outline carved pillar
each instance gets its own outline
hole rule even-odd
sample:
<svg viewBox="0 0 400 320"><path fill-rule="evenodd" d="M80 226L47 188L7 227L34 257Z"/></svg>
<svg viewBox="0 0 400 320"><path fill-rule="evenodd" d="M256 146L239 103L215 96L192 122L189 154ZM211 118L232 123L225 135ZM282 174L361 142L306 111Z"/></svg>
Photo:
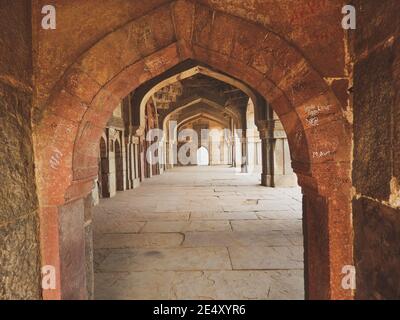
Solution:
<svg viewBox="0 0 400 320"><path fill-rule="evenodd" d="M91 192L84 200L84 229L85 249L86 271L86 279L87 297L90 301L94 299L94 277L93 260L94 262L93 253L94 252L93 245L93 235L92 218L93 198Z"/></svg>
<svg viewBox="0 0 400 320"><path fill-rule="evenodd" d="M275 187L274 180L274 157L273 159L274 151L274 145L273 147L274 140L270 139L270 135L268 131L268 127L267 125L259 129L260 133L261 145L262 161L261 185L271 187Z"/></svg>
<svg viewBox="0 0 400 320"><path fill-rule="evenodd" d="M164 130L166 130L166 153L165 151L166 156L165 163L166 169L170 169L174 168L175 165L177 165L177 121L174 116L173 118L171 115L171 118L167 123L168 128Z"/></svg>
<svg viewBox="0 0 400 320"><path fill-rule="evenodd" d="M248 171L248 150L247 137L246 130L242 130L242 137L240 138L241 144L241 172L243 173L247 173Z"/></svg>
<svg viewBox="0 0 400 320"><path fill-rule="evenodd" d="M304 246L304 274L306 299L353 299L354 290L341 286L344 278L343 267L353 265L353 248L352 244L353 234L351 211L351 195L350 164L337 164L333 170L329 164L321 164L316 166L312 172L301 172L302 169L296 169L303 194L303 224ZM322 182L318 177L321 173L327 178Z"/></svg>
<svg viewBox="0 0 400 320"><path fill-rule="evenodd" d="M236 167L236 140L234 135L232 134L231 152L231 159L232 167Z"/></svg>
<svg viewBox="0 0 400 320"><path fill-rule="evenodd" d="M165 168L166 170L171 168L170 165L170 145L169 141L166 141L164 147L165 163Z"/></svg>
<svg viewBox="0 0 400 320"><path fill-rule="evenodd" d="M278 118L274 112L273 117L273 131L271 139L274 139L273 145L274 147L273 153L274 157L274 183L276 187L288 187L297 185L297 180L296 176L293 171L291 164L291 159L289 146L287 136L281 123Z"/></svg>
<svg viewBox="0 0 400 320"><path fill-rule="evenodd" d="M139 126L132 126L132 131L134 134L132 138L136 146L135 151L136 151L137 165L137 173L136 177L140 180L138 181L143 181L145 177L145 167L144 163L145 159L144 142L145 144L144 137L144 129Z"/></svg>
<svg viewBox="0 0 400 320"><path fill-rule="evenodd" d="M108 136L108 169L109 167L107 181L108 181L108 185L109 197L114 197L116 194L116 166L115 159L116 161L115 152L115 148L116 130L113 128L107 128Z"/></svg>
<svg viewBox="0 0 400 320"><path fill-rule="evenodd" d="M139 138L137 137L132 136L133 151L133 155L132 159L133 163L132 166L133 170L133 188L135 188L139 186L140 182L140 167L139 169L140 163L140 155L139 153L140 149L139 142Z"/></svg>
<svg viewBox="0 0 400 320"><path fill-rule="evenodd" d="M281 123L275 114L271 111L268 115L268 119L259 122L258 126L260 133L260 137L262 141L262 169L261 184L270 187L278 187L293 186L297 185L297 180L295 175L291 166L291 159L287 136Z"/></svg>
<svg viewBox="0 0 400 320"><path fill-rule="evenodd" d="M168 169L172 169L176 164L177 166L177 149L178 151L176 124L176 120L173 120L168 122L168 135L166 143L166 168Z"/></svg>
<svg viewBox="0 0 400 320"><path fill-rule="evenodd" d="M130 189L134 188L134 182L135 174L134 169L135 171L134 160L134 145L132 141L131 137L129 137L129 141L127 149L128 151L128 155L127 159L128 163L128 189Z"/></svg>
<svg viewBox="0 0 400 320"><path fill-rule="evenodd" d="M231 145L230 143L231 163L232 167L236 167L236 146L235 131L235 127L232 117L230 120L230 137Z"/></svg>
<svg viewBox="0 0 400 320"><path fill-rule="evenodd" d="M127 182L128 168L128 163L126 158L127 150L125 142L125 135L124 131L122 131L121 136L121 145L122 169L122 189L124 189L120 191L124 191L128 189Z"/></svg>

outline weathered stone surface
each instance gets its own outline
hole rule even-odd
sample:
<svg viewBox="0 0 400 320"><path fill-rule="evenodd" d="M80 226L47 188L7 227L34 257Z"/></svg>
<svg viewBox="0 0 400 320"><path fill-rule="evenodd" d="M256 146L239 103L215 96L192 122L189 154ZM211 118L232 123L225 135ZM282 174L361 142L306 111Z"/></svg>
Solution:
<svg viewBox="0 0 400 320"><path fill-rule="evenodd" d="M399 150L400 114L399 86L400 72L399 66L400 52L399 45L400 17L397 13L400 9L399 1L386 0L380 3L357 1L358 23L359 28L355 34L354 98L354 148L353 177L357 195L353 200L354 250L357 283L356 299L399 299L400 295L399 279L400 275L399 244L400 224L398 207L394 209L397 189L396 183L400 170Z"/></svg>
<svg viewBox="0 0 400 320"><path fill-rule="evenodd" d="M0 8L0 37L1 41L0 52L1 61L0 68L0 81L19 86L22 88L29 88L31 84L32 74L31 19L31 2L24 0L20 1L2 1Z"/></svg>
<svg viewBox="0 0 400 320"><path fill-rule="evenodd" d="M229 221L209 220L193 220L191 221L148 221L141 231L145 233L150 232L191 232L222 231L230 231L231 227Z"/></svg>
<svg viewBox="0 0 400 320"><path fill-rule="evenodd" d="M133 299L137 300L150 299L181 300L185 299L207 300L229 299L250 300L260 299L265 300L281 299L285 300L290 299L302 300L305 296L302 291L303 271L295 270L266 271L171 271L165 272L149 271L113 274L107 273L96 273L97 284L95 296L99 299Z"/></svg>
<svg viewBox="0 0 400 320"><path fill-rule="evenodd" d="M280 232L271 231L269 232L253 232L244 231L240 232L190 232L186 233L185 241L183 242L183 246L190 247L199 247L220 246L224 247L233 246L282 246L290 244L287 238Z"/></svg>
<svg viewBox="0 0 400 320"><path fill-rule="evenodd" d="M207 299L235 299L300 299L304 298L303 275L302 230L298 212L273 210L282 202L295 206L301 199L299 188L279 189L259 187L259 172L246 176L234 175L234 168L219 167L182 167L171 169L163 175L144 181L139 188L121 193L110 199L102 199L94 211L95 230L111 230L106 225L112 225L113 234L97 233L95 239L97 246L95 250L95 299L101 299ZM138 233L126 233L124 221L129 225L134 215L141 215L144 224ZM173 216L181 207L191 211L187 220L165 220L169 216ZM272 211L249 211L261 198ZM222 210L226 203L238 210L230 213ZM152 211L163 208L164 212L154 213ZM153 200L155 193L159 201ZM202 208L205 212L196 212Z"/></svg>
<svg viewBox="0 0 400 320"><path fill-rule="evenodd" d="M41 299L40 279L39 228L33 157L31 119L32 97L32 48L31 25L31 1L3 1L0 6L0 169L1 173L0 194L0 299Z"/></svg>
<svg viewBox="0 0 400 320"><path fill-rule="evenodd" d="M396 95L395 102L393 106L393 136L392 140L393 146L392 148L393 152L393 174L400 182L400 37L397 37L394 46L395 54L395 58L394 63L392 67L395 84L395 89Z"/></svg>
<svg viewBox="0 0 400 320"><path fill-rule="evenodd" d="M239 221L231 221L233 231L250 232L250 233L255 232L260 232L260 233L264 232L266 233L270 231L282 231L288 233L302 233L302 220L289 219L291 220L261 220Z"/></svg>
<svg viewBox="0 0 400 320"><path fill-rule="evenodd" d="M2 169L2 181L0 189L0 224L12 219L16 219L27 214L32 212L37 209L37 200L35 192L33 158L30 118L30 109L31 103L29 95L4 85L0 83L0 140L4 143L0 151L0 166Z"/></svg>
<svg viewBox="0 0 400 320"><path fill-rule="evenodd" d="M265 247L261 247L256 244L250 247L228 247L234 271L242 269L246 270L269 269L284 269L282 270L294 269L303 270L303 252L302 247L290 246L292 247L286 247L282 246L278 247L271 246Z"/></svg>
<svg viewBox="0 0 400 320"><path fill-rule="evenodd" d="M61 266L61 281L62 299L87 299L86 266L85 239L84 220L84 200L82 199L63 205L59 213L60 229L60 244Z"/></svg>
<svg viewBox="0 0 400 320"><path fill-rule="evenodd" d="M37 214L38 213L34 212L26 216L20 218L14 222L0 226L0 299L41 299L40 266L38 228L39 228Z"/></svg>
<svg viewBox="0 0 400 320"><path fill-rule="evenodd" d="M355 258L357 286L356 295L357 299L400 299L400 284L399 280L400 276L400 210L391 208L387 206L365 198L361 198L353 201L354 230L355 240Z"/></svg>
<svg viewBox="0 0 400 320"><path fill-rule="evenodd" d="M116 4L87 3L84 12L96 12L99 16L107 18L110 11L114 14L105 26L95 18L89 19L80 17L82 7L61 6L59 14L70 19L76 14L80 16L71 23L67 20L61 32L55 31L49 37L42 30L38 30L37 38L41 45L36 53L35 77L39 94L36 103L41 110L40 129L36 140L44 142L49 135L51 139L48 146L37 143L37 170L40 181L38 188L42 203L60 206L65 201L71 201L90 190L90 178L95 178L98 140L115 104L125 95L145 82L163 74L188 59L202 63L238 79L257 89L266 83L261 92L265 99L277 100L284 95L278 107L280 115L290 112L292 117L282 117L284 127L289 129L288 139L295 152L296 172L302 171L305 180L312 179L316 190L326 191L326 186L320 187L321 180L325 181L334 176L338 160L347 164L350 160L350 130L343 125L344 120L341 116L334 122L325 123L319 127L308 128L303 114L293 111L307 102L318 103L332 102L334 110L340 110L340 103L335 99L329 85L329 78L345 78L344 33L338 22L328 29L324 27L324 22L340 20L340 6L336 3L312 1L306 9L297 7L307 17L287 15L288 7L274 2L260 6L246 5L250 15L232 9L231 4L221 2L222 7L206 2L196 4L194 10L190 10L191 5L186 5L184 22L193 21L190 34L185 33L191 40L178 38L176 33L183 34L181 29L174 26L175 6L164 3L153 6L138 6L139 14L132 13L133 7L125 4L123 12ZM96 86L89 85L87 95L76 89L79 83L69 88L70 80L84 81L86 75L104 85L86 112L68 98L64 105L74 104L74 108L66 112L61 105L43 105L49 95L59 97L65 86L75 92L84 102L89 100ZM232 56L239 35L244 30L244 34L264 34L264 41L246 56L240 53L247 45L240 40L241 48ZM45 163L55 148L61 148L64 156L58 172L51 171ZM219 207L210 201L209 211L234 211L234 206ZM276 29L270 25L275 13L285 17ZM343 187L345 193L350 194L351 185L338 178L336 188ZM170 201L164 205L169 209L183 214L183 208ZM349 206L343 204L341 217L350 218ZM325 162L330 169L323 172L313 166ZM349 225L345 219L335 219L347 231ZM201 203L193 203L193 215L202 208ZM162 213L162 206L154 206L153 213ZM296 23L301 31L298 35L291 23ZM66 66L70 66L71 73L62 74ZM245 213L242 219L259 217ZM330 229L328 224L321 234L328 234ZM86 27L90 29L83 37L79 36ZM71 118L78 119L80 113L82 120L76 124ZM43 109L55 111L57 118L52 115ZM145 166L141 164L141 175L144 176ZM248 209L255 209L257 205L249 204ZM314 153L324 155L316 160ZM64 129L69 129L68 134L61 135ZM336 208L327 206L329 213ZM284 211L295 208L283 206ZM317 33L321 41L314 41ZM69 117L70 123L60 115ZM55 52L50 49L54 46L58 47ZM234 3L233 7L240 7L239 3ZM85 183L73 180L85 179ZM52 89L58 78L60 82ZM64 4L63 0L59 0L58 4ZM269 12L264 14L258 10ZM322 35L319 30L325 30Z"/></svg>
<svg viewBox="0 0 400 320"><path fill-rule="evenodd" d="M394 57L393 51L393 47L390 46L373 52L369 57L359 62L355 65L354 94L354 147L353 178L355 187L359 193L383 200L387 200L390 193L390 181L392 177L392 147L391 143L392 121L392 107L394 103L395 94L393 84L392 66Z"/></svg>
<svg viewBox="0 0 400 320"><path fill-rule="evenodd" d="M148 233L147 232L182 232L187 225L188 225L188 221L148 221L143 228L142 232Z"/></svg>
<svg viewBox="0 0 400 320"><path fill-rule="evenodd" d="M94 244L95 248L139 248L165 248L179 246L182 242L184 238L182 234L176 233L157 233L135 234L117 233L115 234L105 234L99 235L95 237Z"/></svg>
<svg viewBox="0 0 400 320"><path fill-rule="evenodd" d="M319 71L326 76L342 76L344 71L344 33L340 26L341 14L341 4L336 2L312 0L305 5L301 3L291 3L289 8L285 2L265 1L254 3L250 1L223 1L219 2L204 0L203 4L217 10L260 25L279 34L285 34L288 40L295 43L309 60L313 60ZM42 100L66 68L88 47L120 26L125 25L128 21L140 18L171 0L154 0L141 3L127 1L107 2L101 3L91 0L76 6L65 5L65 0L58 0L53 3L57 6L57 14L63 17L62 26L50 34L43 30L39 30L39 38L41 42L37 72L40 85L39 95ZM177 8L177 15L186 16L174 21L181 35L188 39L191 25L190 17L195 11L184 1L180 1L184 3ZM170 26L163 26L162 21L158 21L163 30L168 30ZM188 25L185 31L181 31L181 24ZM39 1L38 7L48 4L44 1ZM201 14L196 10L196 16ZM50 64L54 68L47 68ZM91 12L89 16L84 13ZM150 42L152 38L148 36Z"/></svg>
<svg viewBox="0 0 400 320"><path fill-rule="evenodd" d="M326 199L315 195L305 195L303 198L303 216L304 214L303 222L305 262L305 280L309 287L306 287L306 296L311 299L329 299L330 293L327 284L330 280L329 259L329 247L328 234L323 231L328 229L327 204ZM314 279L314 281L307 282L307 279Z"/></svg>
<svg viewBox="0 0 400 320"><path fill-rule="evenodd" d="M92 223L90 223L85 226L85 248L86 270L86 280L87 294L87 298L90 300L94 299L94 256Z"/></svg>
<svg viewBox="0 0 400 320"><path fill-rule="evenodd" d="M163 249L159 248L155 249L115 249L109 254L97 268L98 271L119 272L141 271L152 270L231 270L231 265L227 249L225 248L212 247L210 248L171 248Z"/></svg>
<svg viewBox="0 0 400 320"><path fill-rule="evenodd" d="M359 56L367 51L372 49L378 45L382 45L386 40L400 32L400 16L397 14L400 8L399 2L395 0L386 0L378 3L373 1L356 0L355 3L357 10L357 31L355 34L355 42L354 46L356 55Z"/></svg>
<svg viewBox="0 0 400 320"><path fill-rule="evenodd" d="M113 215L112 219L103 218L101 219L95 219L94 224L94 234L111 233L121 232L128 233L136 233L140 231L146 223L144 221L128 220L120 217L114 217Z"/></svg>
<svg viewBox="0 0 400 320"><path fill-rule="evenodd" d="M200 221L191 221L190 224L186 227L185 231L188 232L213 232L228 231L232 230L231 226L229 221L206 221L208 220L203 221L199 220Z"/></svg>
<svg viewBox="0 0 400 320"><path fill-rule="evenodd" d="M352 293L343 293L339 283L341 264L352 261L352 233L350 201L351 186L359 200L354 200L356 238L361 240L356 245L358 274L370 280L359 286L357 296L381 298L397 296L399 291L393 279L398 279L399 262L388 255L398 250L398 222L395 214L381 203L397 204L400 175L400 41L400 2L396 0L371 1L355 0L357 11L357 32L345 31L340 26L342 1L315 0L299 1L206 0L190 1L151 0L143 2L123 0L107 1L86 0L71 6L68 0L54 0L58 19L57 30L40 29L41 8L47 1L8 1L0 4L0 141L0 169L2 176L0 193L0 244L8 248L12 239L15 252L1 251L1 271L24 269L16 282L1 282L0 298L15 296L34 298L41 297L35 285L39 279L39 246L34 235L37 231L37 191L40 196L41 210L42 250L42 256L54 261L62 260L62 279L66 298L83 297L85 259L92 254L83 248L90 249L90 231L82 226L90 221L90 213L72 201L89 192L97 172L98 139L109 116L118 100L140 85L188 59L199 61L248 84L269 100L282 120L291 146L293 164L305 194L304 215L306 263L306 281L312 282L310 298L349 298ZM108 226L96 228L97 234L127 232L133 235L107 235L103 238L127 247L133 244L133 239L151 237L153 233L184 232L187 236L184 242L197 246L211 245L216 246L282 243L295 246L301 242L298 221L293 222L288 212L299 213L299 201L282 202L282 198L273 201L258 194L253 198L244 197L242 202L237 202L239 183L230 190L221 184L211 192L229 195L224 204L206 192L198 195L204 200L179 205L180 195L160 203L152 197L143 197L147 211L138 212L134 205L127 207L128 200L118 206L113 213L101 216L100 223L113 219ZM312 106L333 106L316 124L306 112ZM341 107L348 106L347 84L353 84L354 95L344 117ZM31 121L35 124L35 167L33 161ZM354 132L354 163L350 166L353 128ZM246 297L265 297L264 291L242 295ZM236 279L233 274L221 276L222 282ZM208 296L208 291L201 288L194 296ZM39 116L31 119L30 111L34 106ZM26 258L34 267L26 272ZM267 283L263 275L257 274L260 283ZM185 285L177 285L176 296ZM196 275L196 279L204 280L204 274ZM31 35L33 27L36 33L33 42ZM379 262L387 262L382 271ZM190 282L190 275L181 278ZM37 171L35 188L34 166Z"/></svg>

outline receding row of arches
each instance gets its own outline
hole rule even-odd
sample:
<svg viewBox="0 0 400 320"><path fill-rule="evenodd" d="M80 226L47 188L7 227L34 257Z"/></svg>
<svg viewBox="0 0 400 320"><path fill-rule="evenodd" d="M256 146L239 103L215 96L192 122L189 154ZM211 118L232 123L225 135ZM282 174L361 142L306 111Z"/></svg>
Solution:
<svg viewBox="0 0 400 320"><path fill-rule="evenodd" d="M81 204L93 189L93 182L98 175L99 141L116 106L127 96L128 105L140 106L146 93L157 84L190 69L201 70L208 69L230 79L224 82L240 90L237 102L250 97L255 106L255 121L260 133L262 156L261 184L273 186L285 180L285 174L289 169L289 145L291 164L304 194L305 274L307 298L340 298L351 297L353 293L340 287L341 267L352 263L352 235L350 202L351 194L350 167L351 137L342 102L337 93L302 53L282 36L262 26L190 1L179 1L160 6L139 18L135 18L104 36L76 59L61 78L43 109L38 111L37 122L34 127L37 186L42 221L49 221L61 215L65 207L81 212ZM60 220L60 224L45 224L41 230L41 238L51 240L52 246L43 246L42 263L56 266L59 275L57 291L44 292L45 298L58 297L85 297L85 276L77 276L82 268L81 260L68 258L84 254L85 242L91 242L83 236L90 222ZM162 112L146 119L146 108L127 108L128 118L126 142L120 144L128 150L137 150L133 163L137 163L138 180L161 172L164 168L147 164L144 159L148 146L145 142L145 131L155 128L154 117L163 118ZM246 139L237 141L241 157L235 159L244 172L247 168ZM246 109L230 108L226 113L235 121L235 114L243 122L232 127L237 130L246 127L245 116L238 116ZM143 41L141 32L130 32L144 25L147 30L160 30L160 20L164 31L151 33L152 41ZM46 160L56 151L63 155L56 169L49 167ZM57 240L67 225L77 231L73 239L67 237ZM220 104L228 95L214 96L211 84L209 100ZM274 149L278 145L282 152L279 162ZM274 175L279 167L283 174ZM126 176L133 176L133 169ZM76 253L63 255L71 250Z"/></svg>
<svg viewBox="0 0 400 320"><path fill-rule="evenodd" d="M101 156L100 167L102 174L102 182L98 184L104 191L98 192L101 197L112 197L116 190L121 191L135 187L139 182L158 174L177 165L197 165L198 149L202 147L201 154L208 153L208 165L228 165L241 168L242 172L260 171L262 184L266 186L296 186L296 178L292 170L287 136L276 114L271 111L270 132L277 137L265 142L267 136L264 132L264 144L260 136L260 131L265 130L263 116L266 102L252 90L240 81L192 61L188 61L173 68L163 75L143 85L123 99L114 111L101 140L100 154L106 143L111 147L114 141L107 132L111 130L120 132L126 145L118 152L107 153L107 157ZM135 175L136 183L120 183ZM136 178L136 167L140 168L141 174ZM138 150L140 153L130 153L129 150ZM153 145L157 143L157 149L152 151Z"/></svg>

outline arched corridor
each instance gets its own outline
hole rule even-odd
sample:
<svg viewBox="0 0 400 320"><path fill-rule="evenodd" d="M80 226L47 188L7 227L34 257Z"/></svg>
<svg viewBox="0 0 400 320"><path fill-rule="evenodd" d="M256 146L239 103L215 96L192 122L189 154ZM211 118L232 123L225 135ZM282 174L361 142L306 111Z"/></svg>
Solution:
<svg viewBox="0 0 400 320"><path fill-rule="evenodd" d="M94 235L95 299L304 299L301 197L300 188L265 188L260 185L260 174L240 175L232 168L226 166L192 167L177 167L161 175L145 181L139 188L122 193L111 199L104 199L94 210Z"/></svg>
<svg viewBox="0 0 400 320"><path fill-rule="evenodd" d="M145 295L156 297L150 289L161 285L167 298L194 297L226 298L235 295L239 298L372 299L400 298L399 280L400 176L399 147L400 65L399 0L358 1L346 7L340 0L257 1L217 0L79 1L57 0L43 7L42 1L0 1L0 98L0 168L4 176L0 185L0 299L90 299L96 297L142 298L136 288L122 284L139 282L149 288ZM356 11L357 31L345 23L348 8ZM208 166L198 166L198 148L207 149ZM207 246L214 257L195 262L195 257L207 256ZM271 289L269 293L253 284L258 281ZM194 272L200 277L187 280L185 272ZM183 287L192 282L197 290L190 292ZM170 272L169 283L158 272ZM170 260L184 259L180 268ZM189 252L193 253L174 257L174 252ZM218 291L215 286L221 282L227 285Z"/></svg>

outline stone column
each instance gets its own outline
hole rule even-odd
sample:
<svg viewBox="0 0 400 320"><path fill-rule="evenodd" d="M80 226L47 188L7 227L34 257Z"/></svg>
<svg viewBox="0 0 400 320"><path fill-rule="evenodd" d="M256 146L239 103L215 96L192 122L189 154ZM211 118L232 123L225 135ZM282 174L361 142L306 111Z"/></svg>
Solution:
<svg viewBox="0 0 400 320"><path fill-rule="evenodd" d="M166 169L172 169L176 163L174 159L176 159L176 153L175 149L177 144L176 141L172 140L166 142Z"/></svg>
<svg viewBox="0 0 400 320"><path fill-rule="evenodd" d="M231 163L232 167L236 167L236 143L234 134L232 134L231 151L230 149L231 153Z"/></svg>
<svg viewBox="0 0 400 320"><path fill-rule="evenodd" d="M236 167L236 149L235 130L235 126L233 121L231 117L230 122L230 153L231 153L230 157L231 161L231 165L232 167Z"/></svg>
<svg viewBox="0 0 400 320"><path fill-rule="evenodd" d="M262 127L259 127L260 136L261 142L262 162L261 185L271 187L275 187L274 180L274 160L273 156L274 152L274 145L273 147L274 140L270 139L270 135L268 131L268 126L265 121Z"/></svg>
<svg viewBox="0 0 400 320"><path fill-rule="evenodd" d="M135 171L134 156L134 145L132 142L131 137L129 137L129 141L127 149L129 153L128 156L128 163L129 161L128 170L129 168L128 173L128 189L133 189L134 187L134 180L135 174L134 169Z"/></svg>
<svg viewBox="0 0 400 320"><path fill-rule="evenodd" d="M241 144L241 172L243 173L247 173L248 171L248 150L247 137L246 130L242 130L242 137L240 138Z"/></svg>
<svg viewBox="0 0 400 320"><path fill-rule="evenodd" d="M121 191L124 191L128 189L127 183L127 179L128 169L127 170L128 165L127 160L126 162L127 147L125 143L125 135L124 131L122 131L121 136L121 150L122 164L123 168L122 170L123 186L123 190Z"/></svg>
<svg viewBox="0 0 400 320"><path fill-rule="evenodd" d="M232 144L230 141L227 146L228 146L228 165L233 166L232 151Z"/></svg>
<svg viewBox="0 0 400 320"><path fill-rule="evenodd" d="M144 161L146 161L146 156L144 150L144 129L140 128L135 128L133 129L135 133L134 138L137 146L137 157L138 161L137 166L138 170L138 174L137 176L140 181L143 181L145 178L145 170Z"/></svg>
<svg viewBox="0 0 400 320"><path fill-rule="evenodd" d="M116 186L116 178L115 145L115 137L116 131L112 128L107 128L108 136L108 151L109 149L108 156L108 170L107 177L108 185L109 197L114 197L116 194L117 189Z"/></svg>
<svg viewBox="0 0 400 320"><path fill-rule="evenodd" d="M209 159L209 166L212 166L213 164L213 152L212 139L209 139L208 143Z"/></svg>
<svg viewBox="0 0 400 320"><path fill-rule="evenodd" d="M139 165L140 165L139 152L140 151L139 146L139 141L138 137L136 137L132 136L133 150L133 155L132 160L133 162L132 166L133 174L133 188L135 188L139 186L140 182L140 175L139 177L140 172Z"/></svg>
<svg viewBox="0 0 400 320"><path fill-rule="evenodd" d="M260 137L262 141L262 169L261 184L270 187L288 187L297 185L297 179L291 167L291 160L289 147L287 137L283 127L281 123L274 113L269 119L261 122L259 124Z"/></svg>
<svg viewBox="0 0 400 320"><path fill-rule="evenodd" d="M343 266L353 266L353 230L351 212L351 191L350 168L349 163L336 164L334 170L328 162L327 164L321 164L310 173L301 168L296 168L303 195L303 219L304 251L304 265L305 295L306 299L318 300L325 299L352 299L354 291L341 285L344 277ZM327 180L318 182L314 177L320 174L324 174Z"/></svg>
<svg viewBox="0 0 400 320"><path fill-rule="evenodd" d="M273 134L271 138L275 140L273 144L274 148L274 182L275 186L280 187L289 187L297 185L297 178L293 171L291 164L291 159L289 146L287 136L281 123L278 118L274 112L273 119L274 123L274 127Z"/></svg>
<svg viewBox="0 0 400 320"><path fill-rule="evenodd" d="M87 297L90 301L94 299L94 277L93 260L94 262L93 253L94 252L93 245L93 232L92 215L93 201L92 192L84 200L84 233L86 269L86 283Z"/></svg>

